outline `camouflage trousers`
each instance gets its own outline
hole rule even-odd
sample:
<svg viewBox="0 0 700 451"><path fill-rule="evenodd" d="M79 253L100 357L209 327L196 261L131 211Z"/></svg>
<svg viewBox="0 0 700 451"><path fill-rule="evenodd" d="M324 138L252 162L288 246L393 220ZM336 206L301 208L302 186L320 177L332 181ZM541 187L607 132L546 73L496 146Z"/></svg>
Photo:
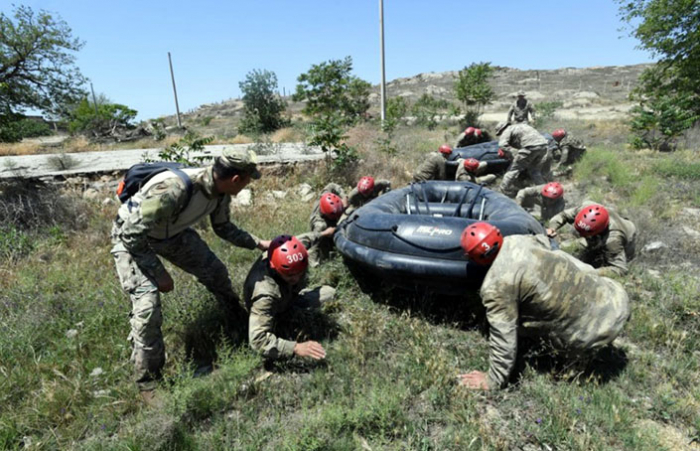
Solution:
<svg viewBox="0 0 700 451"><path fill-rule="evenodd" d="M134 366L136 382L140 389L147 390L154 388L165 362L165 348L161 327L162 323L161 298L153 275L144 273L120 241L114 238L112 252L122 288L129 294L132 305L130 316L131 331L128 338L132 345L131 360ZM194 230L189 229L171 238L163 240L149 240L152 249L158 254L185 271L195 276L216 298L227 309L227 313L238 314L243 310L233 289L226 267Z"/></svg>
<svg viewBox="0 0 700 451"><path fill-rule="evenodd" d="M514 158L500 185L500 191L507 196L512 198L516 196L518 189L516 185L518 179L524 172L528 175L532 184L537 185L546 183L545 179L542 174L542 165L547 153L546 145L542 145L520 149Z"/></svg>
<svg viewBox="0 0 700 451"><path fill-rule="evenodd" d="M319 240L315 245L308 249L308 255L309 263L311 267L317 267L321 263L329 258L331 252L334 248L334 243L332 237L324 237L319 239Z"/></svg>
<svg viewBox="0 0 700 451"><path fill-rule="evenodd" d="M481 176L474 177L469 175L461 174L456 181L463 181L475 183L479 184L488 185L492 184L497 178L497 174L488 174Z"/></svg>

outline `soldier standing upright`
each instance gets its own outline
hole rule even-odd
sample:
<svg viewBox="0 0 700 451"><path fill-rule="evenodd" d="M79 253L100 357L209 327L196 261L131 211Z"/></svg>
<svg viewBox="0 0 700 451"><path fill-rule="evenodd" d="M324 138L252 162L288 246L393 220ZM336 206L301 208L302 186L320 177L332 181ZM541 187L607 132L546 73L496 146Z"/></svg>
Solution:
<svg viewBox="0 0 700 451"><path fill-rule="evenodd" d="M498 389L506 384L515 366L519 337L535 336L547 340L552 347L563 350L570 356L580 358L609 344L618 336L630 315L627 293L618 282L598 275L592 268L562 251L552 251L546 236L514 235L503 238L497 228L482 222L469 225L462 234L461 245L470 260L480 265L490 266L480 289L481 298L489 325L489 372L473 371L459 375L460 384L471 389Z"/></svg>
<svg viewBox="0 0 700 451"><path fill-rule="evenodd" d="M499 137L499 147L505 152L513 156L513 160L501 183L500 188L502 193L512 198L517 194L516 180L524 173L528 174L532 184L538 185L546 182L542 172L542 166L547 154L547 140L534 128L524 123L511 125L508 121L498 125L496 132Z"/></svg>
<svg viewBox="0 0 700 451"><path fill-rule="evenodd" d="M132 344L131 360L134 365L136 382L146 402L151 399L165 361L165 346L161 329L162 318L160 293L173 290L174 282L158 256L162 257L196 277L216 298L226 311L227 317L240 320L245 313L233 289L226 267L209 248L192 226L208 215L213 229L218 236L239 247L266 250L271 242L262 240L230 223L229 210L230 198L240 192L251 180L260 178L255 152L225 148L212 166L182 170L191 182L191 191L181 177L170 171L161 172L146 182L119 210L112 229L113 255L122 287L130 295L132 306L130 317L131 329L129 340Z"/></svg>
<svg viewBox="0 0 700 451"><path fill-rule="evenodd" d="M507 117L507 122L516 123L535 123L535 110L531 103L525 97L525 92L521 90L517 94L517 98L513 105L509 109ZM528 114L531 119L530 121L528 118Z"/></svg>
<svg viewBox="0 0 700 451"><path fill-rule="evenodd" d="M452 152L452 148L448 144L444 144L439 147L438 152L428 154L428 155L420 166L416 170L413 176L413 181L418 182L432 180L446 180L446 161Z"/></svg>

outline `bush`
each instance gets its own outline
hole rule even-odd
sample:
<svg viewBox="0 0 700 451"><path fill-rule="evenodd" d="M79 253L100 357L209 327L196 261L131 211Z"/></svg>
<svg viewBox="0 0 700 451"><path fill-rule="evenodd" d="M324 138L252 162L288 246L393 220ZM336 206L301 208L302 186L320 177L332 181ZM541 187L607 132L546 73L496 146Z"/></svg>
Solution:
<svg viewBox="0 0 700 451"><path fill-rule="evenodd" d="M18 142L25 138L44 136L52 135L53 132L48 124L27 118L19 114L0 114L0 142Z"/></svg>
<svg viewBox="0 0 700 451"><path fill-rule="evenodd" d="M346 138L344 126L344 119L338 115L327 115L321 117L314 122L311 127L311 136L310 145L319 146L324 152L335 151L336 157L332 163L332 170L337 171L342 170L355 163L359 158L357 150L343 142Z"/></svg>
<svg viewBox="0 0 700 451"><path fill-rule="evenodd" d="M98 105L96 111L95 106L90 104L87 99L83 99L70 113L68 126L70 134L83 133L96 135L98 136L106 134L116 128L134 128L132 122L138 113L124 105L104 102Z"/></svg>
<svg viewBox="0 0 700 451"><path fill-rule="evenodd" d="M450 108L451 104L446 100L436 98L426 93L425 92L411 108L412 115L416 117L416 124L427 127L429 130L433 130L437 125L436 116L444 112Z"/></svg>
<svg viewBox="0 0 700 451"><path fill-rule="evenodd" d="M457 99L464 104L465 110L465 123L468 125L478 125L478 116L479 118L484 106L488 105L496 95L488 82L492 75L494 70L489 63L474 63L458 72L458 78L454 84L454 90Z"/></svg>
<svg viewBox="0 0 700 451"><path fill-rule="evenodd" d="M543 102L535 104L535 110L537 113L535 124L536 127L539 127L543 125L554 117L554 112L559 108L563 107L563 102L559 101L552 101L550 102Z"/></svg>
<svg viewBox="0 0 700 451"><path fill-rule="evenodd" d="M204 146L212 142L214 137L202 137L195 133L190 131L176 143L171 144L157 154L160 161L169 161L181 163L188 166L199 166L203 161L208 159L208 157L204 157L192 156L191 153L204 150Z"/></svg>
<svg viewBox="0 0 700 451"><path fill-rule="evenodd" d="M244 81L239 83L240 88L243 94L243 101L245 105L244 115L239 128L243 133L257 134L273 132L288 125L290 121L282 116L287 106L285 101L278 96L277 89L277 78L275 73L265 70L253 70L247 74Z"/></svg>

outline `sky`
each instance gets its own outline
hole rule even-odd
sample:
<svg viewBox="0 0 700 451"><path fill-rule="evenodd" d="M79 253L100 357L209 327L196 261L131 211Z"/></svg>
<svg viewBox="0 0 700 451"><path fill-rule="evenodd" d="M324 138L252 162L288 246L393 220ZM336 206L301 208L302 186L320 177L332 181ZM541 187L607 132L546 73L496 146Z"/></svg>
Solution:
<svg viewBox="0 0 700 451"><path fill-rule="evenodd" d="M276 73L280 92L289 93L295 89L297 77L315 64L348 56L353 58L354 74L374 84L381 82L379 31L379 0L234 0L222 1L200 0L121 0L114 2L90 0L29 0L14 2L59 15L72 29L73 35L86 42L77 56L77 65L93 84L96 92L104 94L112 101L139 110L138 120L176 113L168 62L168 51L172 54L180 111L187 112L203 104L218 102L240 96L239 82L253 69L266 69ZM386 80L416 75L420 73L458 70L474 62L490 62L494 65L525 69L547 69L636 64L654 61L651 54L635 48L639 43L624 30L618 14L618 4L612 0L495 0L490 2L471 0L384 0ZM3 1L0 12L11 14L11 5Z"/></svg>

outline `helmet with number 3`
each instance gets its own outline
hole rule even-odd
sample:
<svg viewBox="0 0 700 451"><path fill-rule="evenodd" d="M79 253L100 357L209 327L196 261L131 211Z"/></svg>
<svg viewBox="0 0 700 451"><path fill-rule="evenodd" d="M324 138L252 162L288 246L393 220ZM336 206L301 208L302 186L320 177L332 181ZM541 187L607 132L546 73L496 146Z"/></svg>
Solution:
<svg viewBox="0 0 700 451"><path fill-rule="evenodd" d="M269 261L270 267L283 276L291 277L304 272L308 266L308 253L305 247L295 236L285 235L280 235L272 240L268 250Z"/></svg>

